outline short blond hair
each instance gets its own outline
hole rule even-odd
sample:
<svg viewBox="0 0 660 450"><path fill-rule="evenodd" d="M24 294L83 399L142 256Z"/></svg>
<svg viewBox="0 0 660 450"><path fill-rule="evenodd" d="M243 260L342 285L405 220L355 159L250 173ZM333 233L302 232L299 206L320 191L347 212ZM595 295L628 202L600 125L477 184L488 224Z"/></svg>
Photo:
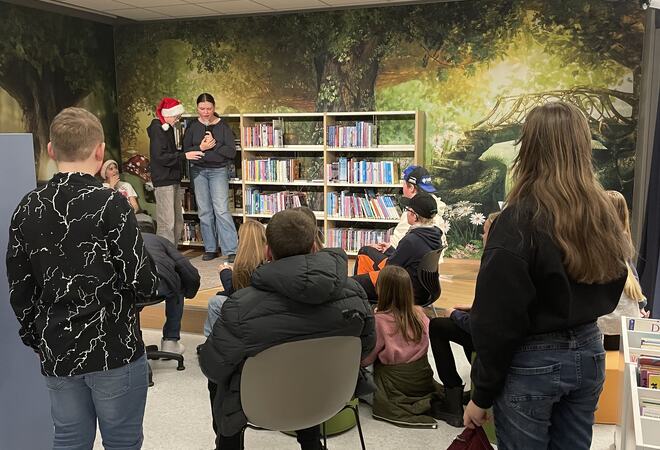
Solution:
<svg viewBox="0 0 660 450"><path fill-rule="evenodd" d="M102 126L99 120L95 115L84 109L75 107L69 107L58 113L51 123L49 133L50 140L56 160L66 162L73 162L86 160L97 146L104 142L104 134Z"/></svg>

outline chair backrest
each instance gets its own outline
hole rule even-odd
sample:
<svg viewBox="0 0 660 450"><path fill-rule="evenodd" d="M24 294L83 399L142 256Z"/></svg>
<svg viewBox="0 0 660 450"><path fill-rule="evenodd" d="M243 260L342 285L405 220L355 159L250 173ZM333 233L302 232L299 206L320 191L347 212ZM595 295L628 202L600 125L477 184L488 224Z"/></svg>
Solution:
<svg viewBox="0 0 660 450"><path fill-rule="evenodd" d="M426 307L430 305L438 299L441 293L441 289L438 266L439 260L443 249L428 251L422 259L417 270L418 279L423 288L429 293L429 296L422 306Z"/></svg>
<svg viewBox="0 0 660 450"><path fill-rule="evenodd" d="M328 420L338 412L352 399L356 385L361 357L361 342L358 337L339 336L303 340L277 345L247 359L242 371L240 391L243 411L251 424L271 430L282 431L290 431L308 428Z"/></svg>

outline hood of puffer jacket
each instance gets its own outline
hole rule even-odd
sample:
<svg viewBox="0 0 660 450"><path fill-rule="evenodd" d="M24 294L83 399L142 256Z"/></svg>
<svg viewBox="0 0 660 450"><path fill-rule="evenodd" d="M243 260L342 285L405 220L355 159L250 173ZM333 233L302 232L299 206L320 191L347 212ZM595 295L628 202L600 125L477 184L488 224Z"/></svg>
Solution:
<svg viewBox="0 0 660 450"><path fill-rule="evenodd" d="M258 267L252 277L252 286L260 291L274 292L298 302L310 304L321 304L341 297L343 288L347 282L347 254L342 249L325 249L315 254L298 255L281 259Z"/></svg>

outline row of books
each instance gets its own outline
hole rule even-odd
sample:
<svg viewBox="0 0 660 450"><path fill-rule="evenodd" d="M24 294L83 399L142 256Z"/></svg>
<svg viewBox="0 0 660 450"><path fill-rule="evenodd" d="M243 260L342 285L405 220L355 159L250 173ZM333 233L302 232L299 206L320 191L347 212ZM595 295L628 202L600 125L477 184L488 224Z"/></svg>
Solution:
<svg viewBox="0 0 660 450"><path fill-rule="evenodd" d="M193 211L197 210L197 206L195 196L192 191L188 189L183 190L182 202L183 210L186 211Z"/></svg>
<svg viewBox="0 0 660 450"><path fill-rule="evenodd" d="M390 230L363 229L347 228L329 228L327 235L327 240L326 245L329 247L337 247L342 248L348 252L356 252L361 248L366 245L374 243L389 243L391 234Z"/></svg>
<svg viewBox="0 0 660 450"><path fill-rule="evenodd" d="M637 362L639 375L639 381L638 386L653 389L660 389L660 357L654 356L640 355ZM654 349L660 349L660 340L655 339L656 343Z"/></svg>
<svg viewBox="0 0 660 450"><path fill-rule="evenodd" d="M266 158L266 159L247 160L246 175L248 181L288 182L301 179L302 167L301 161L297 159Z"/></svg>
<svg viewBox="0 0 660 450"><path fill-rule="evenodd" d="M399 219L401 215L401 211L394 196L392 195L377 195L370 191L365 191L365 194L350 193L349 191L345 190L340 192L329 192L327 195L327 214L332 217L355 218L380 219Z"/></svg>
<svg viewBox="0 0 660 450"><path fill-rule="evenodd" d="M284 146L284 132L281 120L273 120L273 122L260 123L250 127L244 127L242 132L243 134L243 141L247 147L271 147L278 148Z"/></svg>
<svg viewBox="0 0 660 450"><path fill-rule="evenodd" d="M298 192L284 191L268 193L263 192L259 189L246 189L246 199L245 208L246 214L273 214L285 209L303 206L308 206L306 196L306 192Z"/></svg>
<svg viewBox="0 0 660 450"><path fill-rule="evenodd" d="M356 121L354 125L333 125L328 127L327 141L329 147L375 147L378 141L377 136L377 125L369 122L360 121Z"/></svg>
<svg viewBox="0 0 660 450"><path fill-rule="evenodd" d="M202 238L200 226L199 222L193 221L184 221L182 241L191 242L202 243Z"/></svg>
<svg viewBox="0 0 660 450"><path fill-rule="evenodd" d="M399 183L399 165L397 162L388 160L361 160L353 158L340 157L337 161L326 165L326 179L330 181L369 184L373 183L382 184L395 184Z"/></svg>

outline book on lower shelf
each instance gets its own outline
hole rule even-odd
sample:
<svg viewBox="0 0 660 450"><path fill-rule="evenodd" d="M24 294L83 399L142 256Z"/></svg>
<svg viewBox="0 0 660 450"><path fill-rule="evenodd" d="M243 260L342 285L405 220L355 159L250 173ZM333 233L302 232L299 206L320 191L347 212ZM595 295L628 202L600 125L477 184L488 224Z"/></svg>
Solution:
<svg viewBox="0 0 660 450"><path fill-rule="evenodd" d="M391 230L366 229L350 228L328 228L326 247L338 247L343 249L347 252L355 253L361 248L369 244L376 243L389 243L391 235Z"/></svg>
<svg viewBox="0 0 660 450"><path fill-rule="evenodd" d="M268 158L264 159L256 159L246 161L246 181L264 181L287 182L302 179L302 165L301 161L297 159L275 158Z"/></svg>
<svg viewBox="0 0 660 450"><path fill-rule="evenodd" d="M660 357L658 356L647 355L641 354L637 360L638 382L638 386L653 389L660 389ZM660 340L654 340L660 342L660 341Z"/></svg>
<svg viewBox="0 0 660 450"><path fill-rule="evenodd" d="M312 193L308 192L294 191L263 191L258 188L246 188L245 210L246 214L274 214L285 209L306 206L314 210L317 206L314 202L310 202L308 198Z"/></svg>
<svg viewBox="0 0 660 450"><path fill-rule="evenodd" d="M399 183L399 162L391 160L360 159L341 157L335 162L326 164L326 179L331 182L340 182L370 184L390 184L394 185Z"/></svg>
<svg viewBox="0 0 660 450"><path fill-rule="evenodd" d="M327 195L327 215L333 217L340 217L350 219L356 218L375 219L383 219L398 220L402 214L394 195L382 194L377 194L367 190L364 194L352 193L349 191L345 190L340 192L329 192Z"/></svg>
<svg viewBox="0 0 660 450"><path fill-rule="evenodd" d="M202 239L201 230L199 222L193 221L184 221L183 232L182 240L187 243L195 244L202 244L203 240Z"/></svg>

